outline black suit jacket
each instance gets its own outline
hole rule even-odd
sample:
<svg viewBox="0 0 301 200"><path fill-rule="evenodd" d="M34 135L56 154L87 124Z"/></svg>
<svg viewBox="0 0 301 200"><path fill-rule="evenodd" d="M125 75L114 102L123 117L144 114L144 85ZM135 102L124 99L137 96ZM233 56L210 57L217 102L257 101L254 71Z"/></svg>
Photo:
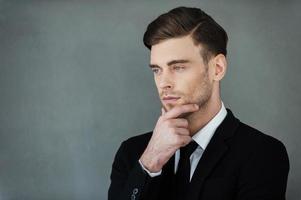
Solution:
<svg viewBox="0 0 301 200"><path fill-rule="evenodd" d="M284 200L285 196L289 167L289 161L285 146L280 141L257 130L239 121L228 108L227 115L216 131L206 148L199 162L191 180L190 188L187 199L192 200ZM111 182L108 194L108 200L165 200L174 198L173 184L174 172L174 155L163 168L161 175L152 178L142 169L138 161L145 149L153 133L151 132L145 134L133 137L123 142L116 154L112 167L111 178Z"/></svg>

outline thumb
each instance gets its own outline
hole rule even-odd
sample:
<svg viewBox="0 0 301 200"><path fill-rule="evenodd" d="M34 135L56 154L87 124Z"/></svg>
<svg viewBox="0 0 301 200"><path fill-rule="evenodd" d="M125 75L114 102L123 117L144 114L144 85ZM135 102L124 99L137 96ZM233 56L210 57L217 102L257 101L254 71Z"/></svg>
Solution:
<svg viewBox="0 0 301 200"><path fill-rule="evenodd" d="M166 112L164 108L162 106L161 111L161 116L163 116Z"/></svg>

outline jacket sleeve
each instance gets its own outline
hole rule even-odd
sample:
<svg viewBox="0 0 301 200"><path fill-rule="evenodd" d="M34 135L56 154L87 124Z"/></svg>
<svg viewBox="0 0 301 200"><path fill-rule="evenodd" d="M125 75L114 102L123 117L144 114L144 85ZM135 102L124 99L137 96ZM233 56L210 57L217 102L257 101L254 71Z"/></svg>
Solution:
<svg viewBox="0 0 301 200"><path fill-rule="evenodd" d="M130 153L126 151L126 146L125 142L123 142L117 152L114 159L112 166L111 177L110 175L111 182L108 193L108 200L144 200L155 199L154 195L155 195L154 187L152 187L152 195L150 195L149 186L152 185L156 185L156 182L160 182L161 174L157 177L150 177L142 168L138 160L132 160L128 154Z"/></svg>
<svg viewBox="0 0 301 200"><path fill-rule="evenodd" d="M272 139L268 138L269 139L262 139L258 145L254 146L255 151L250 157L240 173L240 177L239 179L237 200L252 200L285 200L285 195L286 191L287 181L289 170L289 161L286 149L284 145L279 141L273 138Z"/></svg>

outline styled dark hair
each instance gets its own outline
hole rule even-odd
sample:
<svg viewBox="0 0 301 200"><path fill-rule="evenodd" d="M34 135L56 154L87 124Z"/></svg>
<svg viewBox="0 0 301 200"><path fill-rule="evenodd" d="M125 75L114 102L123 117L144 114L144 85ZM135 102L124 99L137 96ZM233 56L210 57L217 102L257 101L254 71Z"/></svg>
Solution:
<svg viewBox="0 0 301 200"><path fill-rule="evenodd" d="M226 56L227 52L227 45L228 37L225 31L214 19L199 8L178 7L173 9L168 12L161 15L149 24L143 38L144 45L149 49L151 49L151 46L159 43L167 39L176 38L191 35L195 45L201 44L204 49L200 52L203 59L205 63L208 63L210 57L221 53Z"/></svg>

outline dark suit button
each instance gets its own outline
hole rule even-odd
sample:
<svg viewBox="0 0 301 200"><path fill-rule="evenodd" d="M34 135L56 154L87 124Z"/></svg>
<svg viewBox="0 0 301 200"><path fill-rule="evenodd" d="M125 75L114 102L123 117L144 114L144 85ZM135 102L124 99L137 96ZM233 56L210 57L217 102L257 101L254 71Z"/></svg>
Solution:
<svg viewBox="0 0 301 200"><path fill-rule="evenodd" d="M133 194L137 194L138 192L138 188L136 188L133 190Z"/></svg>

